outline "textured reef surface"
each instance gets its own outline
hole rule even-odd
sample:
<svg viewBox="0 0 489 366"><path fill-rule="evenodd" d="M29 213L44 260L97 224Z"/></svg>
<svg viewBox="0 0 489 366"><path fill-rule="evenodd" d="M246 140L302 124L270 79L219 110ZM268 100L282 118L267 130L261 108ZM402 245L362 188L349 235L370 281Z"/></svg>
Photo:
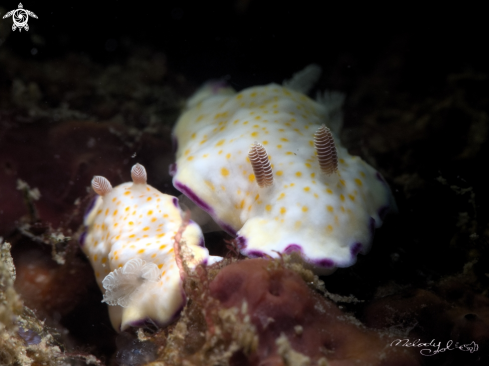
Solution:
<svg viewBox="0 0 489 366"><path fill-rule="evenodd" d="M104 366L223 365L487 365L489 361L489 179L484 169L489 159L488 133L489 71L474 37L443 36L424 32L437 16L432 16L419 33L392 32L369 23L345 41L324 35L323 20L306 6L287 10L251 1L235 1L220 18L196 17L185 5L171 10L162 23L169 32L154 32L165 47L160 48L120 36L114 57L100 58L69 47L75 39L90 39L108 29L89 29L80 37L45 28L49 17L29 5L39 17L27 33L12 32L3 18L0 24L0 365L95 365ZM113 252L104 261L82 247L86 209L96 196L90 184L94 176L103 176L115 187L131 181L131 167L140 162L146 168L152 188L166 195L179 196L171 181L182 165L169 169L176 159L171 135L188 99L207 79L222 78L238 92L257 85L278 84L314 61L324 69L316 90L337 90L345 94L343 129L333 132L350 156L357 156L380 173L392 190L399 212L385 217L382 227L376 230L370 252L356 256L356 263L321 278L289 254L295 250L261 251L262 258L248 259L242 241L231 235L240 230L240 214L232 217L223 212L219 218L235 230L203 232L208 254L225 258L210 265L190 263L179 249L175 256L186 301L178 304L179 315L159 324L150 321L129 323L123 332L114 329L92 261L99 272L120 266ZM321 21L308 33L282 26L299 14ZM290 237L294 231L290 224L266 234ZM178 234L161 250L186 247ZM199 35L189 26L201 18L206 19ZM135 18L147 19L140 9L132 9ZM314 200L308 202L308 213L314 213ZM274 165L277 154L269 147ZM332 35L349 31L340 27ZM108 40L104 50L114 46Z"/></svg>

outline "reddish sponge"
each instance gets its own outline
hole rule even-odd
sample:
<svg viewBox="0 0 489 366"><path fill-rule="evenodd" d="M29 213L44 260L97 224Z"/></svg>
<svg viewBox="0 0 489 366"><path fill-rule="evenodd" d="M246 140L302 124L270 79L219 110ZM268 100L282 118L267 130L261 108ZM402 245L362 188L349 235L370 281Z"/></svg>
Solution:
<svg viewBox="0 0 489 366"><path fill-rule="evenodd" d="M293 350L309 357L315 363L321 358L327 358L329 365L348 365L352 364L385 365L418 365L416 357L402 349L390 347L389 337L381 338L379 333L362 327L356 320L347 316L332 302L327 300L309 288L297 273L264 259L252 259L242 261L225 267L216 277L210 286L212 296L218 299L225 308L236 307L242 309L245 300L251 322L256 328L259 338L258 347L255 353L249 356L248 364L284 364L276 341L282 334L286 336Z"/></svg>

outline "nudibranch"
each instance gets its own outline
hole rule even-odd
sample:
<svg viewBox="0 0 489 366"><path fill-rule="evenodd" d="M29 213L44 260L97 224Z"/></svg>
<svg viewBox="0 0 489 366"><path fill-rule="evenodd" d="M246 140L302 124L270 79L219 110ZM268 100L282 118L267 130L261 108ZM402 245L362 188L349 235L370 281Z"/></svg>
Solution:
<svg viewBox="0 0 489 366"><path fill-rule="evenodd" d="M182 213L177 198L160 192L146 183L147 177L145 168L137 163L131 170L132 182L125 183L113 188L106 178L96 175L92 181L92 187L98 195L87 212L85 219L86 231L80 239L82 249L88 257L94 270L97 282L104 295L104 302L108 302L111 321L115 329L124 330L131 326L141 326L149 322L163 326L173 321L185 304L185 295L183 291L181 274L176 262L174 248L175 235L179 232L183 223ZM196 223L190 221L181 235L181 242L186 248L186 263L191 267L209 260L208 250L204 246L202 231Z"/></svg>
<svg viewBox="0 0 489 366"><path fill-rule="evenodd" d="M216 83L207 84L189 100L173 131L176 147L176 162L171 169L173 185L211 215L224 230L236 236L242 253L250 257L269 256L276 257L281 253L297 253L319 273L327 273L338 267L346 267L355 263L357 254L366 252L371 244L374 228L381 226L384 214L395 205L389 187L379 173L359 157L350 155L337 138L338 118L343 98L330 92L316 102L303 94L310 86L311 74L317 73L318 67L313 66L297 74L285 86L274 84L249 88L240 92Z"/></svg>

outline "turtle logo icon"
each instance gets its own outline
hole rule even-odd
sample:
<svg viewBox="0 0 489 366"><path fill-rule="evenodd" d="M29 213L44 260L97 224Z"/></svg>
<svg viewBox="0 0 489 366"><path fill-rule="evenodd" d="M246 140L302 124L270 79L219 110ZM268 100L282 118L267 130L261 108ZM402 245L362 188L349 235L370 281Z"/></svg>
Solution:
<svg viewBox="0 0 489 366"><path fill-rule="evenodd" d="M8 17L12 16L14 25L13 23L12 30L14 31L18 28L20 33L22 29L23 27L27 32L29 29L29 27L27 23L28 21L29 16L33 17L37 19L37 15L32 12L28 10L24 9L22 3L19 3L18 7L19 8L14 10L10 11L3 16L4 19Z"/></svg>

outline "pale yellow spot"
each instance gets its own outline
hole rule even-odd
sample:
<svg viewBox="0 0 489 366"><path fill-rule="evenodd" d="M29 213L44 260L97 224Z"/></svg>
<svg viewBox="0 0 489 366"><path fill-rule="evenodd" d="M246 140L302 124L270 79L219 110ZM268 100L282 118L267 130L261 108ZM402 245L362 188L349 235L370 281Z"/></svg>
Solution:
<svg viewBox="0 0 489 366"><path fill-rule="evenodd" d="M365 173L361 171L360 174L364 179L366 177Z"/></svg>
<svg viewBox="0 0 489 366"><path fill-rule="evenodd" d="M133 234L129 236L129 238L133 238L137 235Z"/></svg>
<svg viewBox="0 0 489 366"><path fill-rule="evenodd" d="M147 231L151 228L148 227L145 227L144 226L143 231Z"/></svg>
<svg viewBox="0 0 489 366"><path fill-rule="evenodd" d="M124 195L128 195L132 192L128 191L127 191L124 193Z"/></svg>
<svg viewBox="0 0 489 366"><path fill-rule="evenodd" d="M221 139L223 140L218 141L215 146L217 147L218 146L222 146L224 144L225 140L226 139Z"/></svg>
<svg viewBox="0 0 489 366"><path fill-rule="evenodd" d="M280 148L278 149L282 148L282 145L279 144L278 146L277 144L277 148Z"/></svg>
<svg viewBox="0 0 489 366"><path fill-rule="evenodd" d="M94 261L97 261L98 260L98 256L96 253L93 258Z"/></svg>
<svg viewBox="0 0 489 366"><path fill-rule="evenodd" d="M294 153L289 151L285 153L287 154L285 155L294 155Z"/></svg>
<svg viewBox="0 0 489 366"><path fill-rule="evenodd" d="M267 145L268 143L268 141L266 140L262 142L263 145Z"/></svg>
<svg viewBox="0 0 489 366"><path fill-rule="evenodd" d="M266 205L265 210L266 208L266 211L270 212L272 207L270 206L272 205Z"/></svg>
<svg viewBox="0 0 489 366"><path fill-rule="evenodd" d="M277 171L276 174L278 176L282 176L283 175L283 171Z"/></svg>
<svg viewBox="0 0 489 366"><path fill-rule="evenodd" d="M223 167L222 169L221 167L221 175L225 177L227 177L229 174L229 170Z"/></svg>
<svg viewBox="0 0 489 366"><path fill-rule="evenodd" d="M284 142L288 142L289 140L286 138L281 138L280 140Z"/></svg>
<svg viewBox="0 0 489 366"><path fill-rule="evenodd" d="M130 206L126 207L125 211L129 211L130 207L128 207Z"/></svg>
<svg viewBox="0 0 489 366"><path fill-rule="evenodd" d="M161 238L161 237L165 236L166 233L161 233L163 234L159 234L158 233L157 238Z"/></svg>
<svg viewBox="0 0 489 366"><path fill-rule="evenodd" d="M109 212L109 209L106 209L105 214L105 216L107 216Z"/></svg>
<svg viewBox="0 0 489 366"><path fill-rule="evenodd" d="M140 254L144 253L145 251L145 249L140 249L140 251L139 249L137 253Z"/></svg>
<svg viewBox="0 0 489 366"><path fill-rule="evenodd" d="M285 193L281 193L278 199L277 200L283 199L285 197Z"/></svg>
<svg viewBox="0 0 489 366"><path fill-rule="evenodd" d="M309 192L310 191L310 187L305 187L304 190L305 192Z"/></svg>
<svg viewBox="0 0 489 366"><path fill-rule="evenodd" d="M340 197L341 201L345 201L345 198L343 194L341 194Z"/></svg>
<svg viewBox="0 0 489 366"><path fill-rule="evenodd" d="M308 211L308 207L307 206L303 206L302 209L303 212L307 212Z"/></svg>
<svg viewBox="0 0 489 366"><path fill-rule="evenodd" d="M189 156L187 159L188 161L192 161L194 157L193 156Z"/></svg>
<svg viewBox="0 0 489 366"><path fill-rule="evenodd" d="M332 225L327 225L326 231L329 233L330 233L334 230L333 229Z"/></svg>
<svg viewBox="0 0 489 366"><path fill-rule="evenodd" d="M152 209L151 211L150 209L147 214L150 215L154 214L153 213Z"/></svg>
<svg viewBox="0 0 489 366"><path fill-rule="evenodd" d="M310 176L311 178L315 178L315 173L311 173Z"/></svg>
<svg viewBox="0 0 489 366"><path fill-rule="evenodd" d="M204 181L209 188L213 191L215 190L215 188L213 184L211 182L206 180L207 181Z"/></svg>
<svg viewBox="0 0 489 366"><path fill-rule="evenodd" d="M352 195L350 194L348 195L351 200L354 201L355 199L356 198Z"/></svg>
<svg viewBox="0 0 489 366"><path fill-rule="evenodd" d="M358 186L362 186L363 184L361 180L357 178L354 180L355 182Z"/></svg>
<svg viewBox="0 0 489 366"><path fill-rule="evenodd" d="M250 182L256 181L255 180L255 175L253 174L249 174L248 178Z"/></svg>
<svg viewBox="0 0 489 366"><path fill-rule="evenodd" d="M305 166L308 168L312 167L311 166L311 164L307 163L305 163Z"/></svg>
<svg viewBox="0 0 489 366"><path fill-rule="evenodd" d="M257 137L258 136L258 132L254 131L256 132L251 133L252 138L253 137Z"/></svg>
<svg viewBox="0 0 489 366"><path fill-rule="evenodd" d="M134 225L134 223L135 222L131 221L127 224L130 225Z"/></svg>
<svg viewBox="0 0 489 366"><path fill-rule="evenodd" d="M195 139L196 135L196 133L193 133L191 136L192 139Z"/></svg>
<svg viewBox="0 0 489 366"><path fill-rule="evenodd" d="M334 208L330 205L329 206L328 204L327 209L330 213L333 213L334 212Z"/></svg>
<svg viewBox="0 0 489 366"><path fill-rule="evenodd" d="M240 208L243 209L245 201L243 200L245 199L243 199L240 204Z"/></svg>
<svg viewBox="0 0 489 366"><path fill-rule="evenodd" d="M232 156L231 155L229 152L226 156L227 160L228 159Z"/></svg>
<svg viewBox="0 0 489 366"><path fill-rule="evenodd" d="M331 189L327 188L326 191L328 194L333 194L333 191Z"/></svg>
<svg viewBox="0 0 489 366"><path fill-rule="evenodd" d="M280 212L281 214L285 214L286 212L286 208L285 207L281 207Z"/></svg>
<svg viewBox="0 0 489 366"><path fill-rule="evenodd" d="M294 174L298 177L301 177L302 175L302 173L298 171L299 172L297 172Z"/></svg>
<svg viewBox="0 0 489 366"><path fill-rule="evenodd" d="M155 253L151 255L151 258L155 258L157 254Z"/></svg>

